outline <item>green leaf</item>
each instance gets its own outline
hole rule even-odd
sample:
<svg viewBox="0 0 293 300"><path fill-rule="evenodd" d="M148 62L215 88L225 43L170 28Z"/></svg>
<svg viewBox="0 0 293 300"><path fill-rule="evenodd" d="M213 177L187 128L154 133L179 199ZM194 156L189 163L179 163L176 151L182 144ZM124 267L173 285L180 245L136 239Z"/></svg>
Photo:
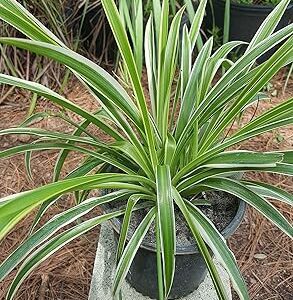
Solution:
<svg viewBox="0 0 293 300"><path fill-rule="evenodd" d="M13 0L0 0L0 18L16 28L21 32L33 39L50 43L57 44L64 46L64 44L49 30L31 14L19 3Z"/></svg>
<svg viewBox="0 0 293 300"><path fill-rule="evenodd" d="M244 185L234 180L226 178L210 178L200 184L213 189L221 190L233 195L243 200L252 206L256 209L274 224L290 237L293 238L293 228L292 226L273 205Z"/></svg>
<svg viewBox="0 0 293 300"><path fill-rule="evenodd" d="M247 44L245 42L235 41L231 41L221 46L211 57L208 62L204 77L202 78L203 82L202 87L203 92L202 90L201 100L205 97L207 92L208 92L212 85L212 81L214 78L221 65L225 63L227 55L238 46Z"/></svg>
<svg viewBox="0 0 293 300"><path fill-rule="evenodd" d="M70 150L67 150L65 149L61 151L60 152L54 167L53 181L58 181L59 178L64 164L66 159L70 152ZM81 136L82 132L92 123L87 119L83 121L79 126L73 133L74 136ZM67 142L70 143L74 143L71 141Z"/></svg>
<svg viewBox="0 0 293 300"><path fill-rule="evenodd" d="M126 114L128 104L132 105L132 109L137 110L137 122L134 123L140 133L142 129L141 120L136 107L127 93L108 73L90 61L78 55L76 61L80 60L79 63L85 62L86 67L95 69L94 72L95 73L92 79L97 80L104 80L99 87L95 84L89 83L89 75L81 76L80 72L83 69L79 67L74 71L74 67L72 68L79 80L88 87L89 86L95 97L95 98L100 100L109 114L113 117L113 121L121 124L120 128L125 131L126 135L129 135L133 142L141 151L143 150L138 140L133 131L116 107L117 101L114 106L111 102L117 96L116 101L120 96L120 104L124 106L121 110ZM68 56L72 59L76 58L76 53L68 49L43 25L19 4L8 0L6 1L2 0L5 2L5 7L9 7L19 18L21 20L25 19L27 24L20 26L18 22L13 22L16 16L4 17L4 20L11 21L11 24L17 28L29 37L38 41L45 41L53 44L57 44L61 45L64 51L68 51L72 54ZM104 94L111 91L110 85L114 87L114 92L111 97L108 97ZM59 53L55 59L62 57ZM30 50L34 52L34 47ZM100 92L100 88L105 91ZM45 54L49 54L47 50ZM108 82L109 86L104 82Z"/></svg>
<svg viewBox="0 0 293 300"><path fill-rule="evenodd" d="M282 162L284 156L280 153L265 153L255 152L240 150L234 151L229 151L216 155L211 159L204 163L203 167L216 168L238 168L242 166L245 167L274 167L278 162Z"/></svg>
<svg viewBox="0 0 293 300"><path fill-rule="evenodd" d="M239 114L245 106L246 107L251 100L251 99L255 97L262 88L277 72L280 69L284 66L289 58L292 57L293 52L292 47L293 38L289 38L277 51L260 69L250 83L244 87L237 99L229 108L226 113L219 121L214 129L202 146L201 151L204 151L214 144L214 142L219 139L221 134L224 134L225 129L229 126Z"/></svg>
<svg viewBox="0 0 293 300"><path fill-rule="evenodd" d="M221 95L230 84L231 86L231 81L235 80L240 72L250 63L267 51L286 38L292 35L293 24L285 27L259 43L258 47L254 48L248 53L238 60L213 87L205 98L200 104L197 109L193 112L187 124L181 134L178 143L178 149L176 155L180 153L184 147L189 141L187 137L191 130L192 130L195 123L198 119L205 111L209 112L211 106L214 102L218 102ZM287 46L289 45L287 40Z"/></svg>
<svg viewBox="0 0 293 300"><path fill-rule="evenodd" d="M116 105L134 121L134 124L141 124L140 117L135 105L126 92L116 80L112 77L103 69L89 60L71 50L50 44L37 41L32 41L24 39L10 38L0 38L0 42L8 45L15 46L25 49L31 52L51 58L75 70L98 94L105 108L110 115L112 115L117 112L117 108L109 104L113 103ZM109 112L109 106L113 107L113 111ZM40 88L40 86L35 84L35 86ZM20 82L25 83L25 81L21 81Z"/></svg>
<svg viewBox="0 0 293 300"><path fill-rule="evenodd" d="M156 254L157 272L158 292L158 296L159 300L164 300L165 291L164 286L164 278L162 262L161 244L160 227L160 220L158 214L156 216L156 228L155 226L156 234Z"/></svg>
<svg viewBox="0 0 293 300"><path fill-rule="evenodd" d="M181 197L177 190L173 187L173 196L176 203L183 215L195 239L197 246L205 261L213 282L218 296L220 300L227 300L229 299L226 292L221 279L218 271L215 265L207 247L200 232L198 227L193 218L184 201Z"/></svg>
<svg viewBox="0 0 293 300"><path fill-rule="evenodd" d="M80 177L88 174L95 168L99 165L103 163L104 162L98 159L86 159L85 163L75 169L66 176L65 179ZM34 230L43 216L51 206L59 200L61 196L59 196L53 200L49 200L41 204L40 208L39 208L37 213L31 226L30 233L31 234Z"/></svg>
<svg viewBox="0 0 293 300"><path fill-rule="evenodd" d="M282 161L282 153L266 153L247 151L237 151L228 151L217 154L214 152L210 159L206 159L205 161L199 161L200 157L192 161L178 172L174 177L172 181L174 185L181 179L185 178L196 172L199 174L201 171L200 169L209 167L210 168L222 169L226 168L233 171L235 167L236 171L243 170L259 169L260 170L270 167L275 168L278 163ZM272 154L278 154L276 155L270 155ZM215 169L215 175L217 172Z"/></svg>
<svg viewBox="0 0 293 300"><path fill-rule="evenodd" d="M224 142L219 144L212 149L203 153L183 167L176 175L176 179L178 179L182 177L199 166L203 163L208 159L219 153L224 150L238 143L248 139L255 136L280 127L288 125L293 124L293 117L286 117L292 114L292 108L293 98L283 103L266 112L265 113L246 125L230 138ZM278 164L277 167L262 169L266 172L275 171L276 173L292 175L293 173L292 167L287 164ZM176 182L177 180L173 179L173 182ZM176 149L178 152L178 144ZM177 153L173 156L176 157Z"/></svg>
<svg viewBox="0 0 293 300"><path fill-rule="evenodd" d="M170 165L171 162L176 149L176 142L172 135L168 134L167 139L165 145L164 160L164 164L166 165ZM174 171L173 169L172 171Z"/></svg>
<svg viewBox="0 0 293 300"><path fill-rule="evenodd" d="M292 98L269 110L264 113L258 117L254 120L247 124L239 130L222 144L220 147L226 148L243 141L271 130L288 125L293 124L293 118L290 116L292 113L293 98Z"/></svg>
<svg viewBox="0 0 293 300"><path fill-rule="evenodd" d="M271 153L281 153L283 155L283 159L282 162L285 163L289 164L293 164L293 151L291 150L283 150L279 151L274 151ZM293 105L293 102L292 103Z"/></svg>
<svg viewBox="0 0 293 300"><path fill-rule="evenodd" d="M115 123L138 148L143 152L141 144L130 125L122 114L121 111L131 119L140 133L143 128L139 113L135 105L126 92L117 81L110 76L107 72L89 60L71 50L41 42L31 41L23 39L18 39L0 38L0 43L3 43L19 47L30 51L37 54L46 56L66 65L74 70L83 80L95 96L97 96L104 108ZM108 125L95 118L97 125L112 136L117 139L117 135L113 136ZM17 79L15 85L18 86L22 83L28 85L24 88L30 88L27 86L35 85L28 82ZM69 104L63 102L63 107L67 108L65 104ZM54 97L59 96L59 95L55 93ZM49 93L52 94L51 89Z"/></svg>
<svg viewBox="0 0 293 300"><path fill-rule="evenodd" d="M1 263L0 268L0 282L30 253L37 247L50 238L55 233L62 228L67 225L77 220L82 216L86 214L95 207L104 203L111 201L118 201L128 196L131 193L121 190L101 197L95 198L91 198L82 203L59 214L55 216L51 219L44 225L34 233L15 250L5 261Z"/></svg>
<svg viewBox="0 0 293 300"><path fill-rule="evenodd" d="M48 257L73 240L85 233L94 228L98 225L105 221L123 214L124 210L119 210L121 211L114 212L91 219L84 222L62 233L51 239L37 250L25 260L23 264L20 268L13 281L9 289L6 299L9 300L13 299L20 285L31 272L35 268L43 261Z"/></svg>
<svg viewBox="0 0 293 300"><path fill-rule="evenodd" d="M165 166L158 166L156 174L157 192L158 211L159 225L162 256L163 274L164 272L165 297L168 298L172 285L174 277L175 267L176 239L174 206L173 204L172 189L170 171L168 166L164 165Z"/></svg>
<svg viewBox="0 0 293 300"><path fill-rule="evenodd" d="M134 194L129 197L125 211L124 218L123 216L123 221L120 232L119 236L119 240L117 250L116 257L117 263L118 263L122 255L127 240L127 236L129 229L130 220L132 215L133 210L138 201L144 196L142 195Z"/></svg>
<svg viewBox="0 0 293 300"><path fill-rule="evenodd" d="M20 127L27 127L34 124L36 122L38 122L42 120L46 119L54 116L47 112L38 112L26 118L19 126Z"/></svg>
<svg viewBox="0 0 293 300"><path fill-rule="evenodd" d="M150 96L152 111L153 116L157 115L156 114L156 101L157 87L156 60L156 53L154 33L153 19L154 18L150 17L146 25L145 34L145 63L147 72L148 82L148 88Z"/></svg>
<svg viewBox="0 0 293 300"><path fill-rule="evenodd" d="M267 17L265 20L258 29L250 43L246 51L246 52L250 51L251 48L255 47L262 41L273 33L280 21L286 9L290 3L290 0L282 0Z"/></svg>
<svg viewBox="0 0 293 300"><path fill-rule="evenodd" d="M101 142L97 142L97 141L87 137L81 137L69 134L62 133L60 132L48 131L44 129L36 128L21 127L17 127L15 128L11 128L0 130L0 136L5 135L11 134L15 134L24 135L24 134L36 136L44 138L48 138L57 139L68 141L72 141L89 145L101 148L101 149L111 151L110 147L106 144Z"/></svg>
<svg viewBox="0 0 293 300"><path fill-rule="evenodd" d="M140 152L139 152L137 148L130 143L126 141L119 141L111 145L111 148L116 149L121 152L123 153L127 156L134 162L136 162L150 179L154 180L154 175L152 172L152 167L149 160L144 157L145 156L142 157Z"/></svg>
<svg viewBox="0 0 293 300"><path fill-rule="evenodd" d="M230 0L225 0L225 6L224 21L223 44L225 44L229 41L230 29L230 17L231 11L230 13L231 8L231 4Z"/></svg>
<svg viewBox="0 0 293 300"><path fill-rule="evenodd" d="M200 52L193 66L184 94L181 105L180 112L178 119L178 123L176 129L176 140L178 140L187 124L189 119L193 112L194 108L196 108L199 103L199 99L197 98L200 93L199 86L201 81L200 81L202 73L205 69L211 54L213 42L213 38L209 39Z"/></svg>
<svg viewBox="0 0 293 300"><path fill-rule="evenodd" d="M48 99L61 106L74 112L90 121L106 132L111 136L118 140L122 140L121 135L114 131L113 131L111 127L105 123L102 123L97 117L74 104L58 94L46 87L37 83L32 82L24 80L14 77L8 75L0 74L0 83L15 86L29 90L34 92Z"/></svg>
<svg viewBox="0 0 293 300"><path fill-rule="evenodd" d="M162 12L161 1L159 0L152 0L153 7L154 23L155 28L160 28L161 18ZM155 31L156 37L156 43L158 46L159 42L159 30L157 30Z"/></svg>
<svg viewBox="0 0 293 300"><path fill-rule="evenodd" d="M173 19L168 34L168 14L166 21L165 19L168 9L163 5L163 11L166 10L166 13L164 13L164 17L162 20L167 23L161 23L161 32L160 42L161 48L159 48L160 54L159 59L158 84L159 88L157 90L157 116L156 120L158 125L158 129L163 142L165 142L167 138L168 128L170 102L171 100L171 89L176 69L179 32L183 12L183 8L178 11ZM166 32L166 42L165 37L162 31ZM164 0L163 4L166 2L169 2Z"/></svg>
<svg viewBox="0 0 293 300"><path fill-rule="evenodd" d="M103 161L108 163L129 174L135 174L135 171L127 167L125 163L120 162L116 158L112 158L110 155L100 154L98 150L94 151L78 146L74 146L73 144L65 143L54 141L46 143L45 142L22 145L10 148L6 150L0 151L0 158L7 158L24 152L31 151L40 150L59 149L63 149L80 152L102 160Z"/></svg>
<svg viewBox="0 0 293 300"><path fill-rule="evenodd" d="M195 44L199 37L201 26L205 13L206 6L207 4L207 0L201 0L198 7L194 17L192 20L192 23L190 29L190 34L189 32L191 43L191 51L193 51Z"/></svg>
<svg viewBox="0 0 293 300"><path fill-rule="evenodd" d="M272 185L260 182L250 181L241 182L244 184L250 189L257 194L261 195L261 196L269 198L278 200L288 204L292 206L293 204L293 195L280 188L272 186Z"/></svg>
<svg viewBox="0 0 293 300"><path fill-rule="evenodd" d="M138 72L130 45L124 28L119 16L119 13L115 4L114 0L101 0L106 14L116 40L118 47L123 58L129 75L140 112L143 124L149 150L150 156L152 162L153 168L157 163L157 158L155 148L155 144L153 131L147 107L143 90L140 80Z"/></svg>
<svg viewBox="0 0 293 300"><path fill-rule="evenodd" d="M134 175L135 176L124 174L114 174L108 173L106 174L90 175L61 181L47 185L25 193L16 194L4 199L0 208L0 240L8 233L12 227L35 208L47 200L51 201L60 195L70 192L80 190L89 190L95 188L127 188L138 192L138 193L142 192L148 194L152 194L148 189L135 184L130 184L130 182L142 182L142 183L154 185L154 183L145 177Z"/></svg>
<svg viewBox="0 0 293 300"><path fill-rule="evenodd" d="M31 156L32 152L28 151L26 152L25 153L25 165L27 174L30 180L33 180L33 178L31 170Z"/></svg>
<svg viewBox="0 0 293 300"><path fill-rule="evenodd" d="M243 277L240 272L235 258L232 252L228 247L225 240L222 236L218 231L214 225L196 206L192 205L189 201L185 201L185 203L192 216L194 219L195 224L199 230L203 238L208 245L211 249L216 258L224 267L227 271L229 275L232 282L234 288L237 292L241 299L245 300L249 300L248 291Z"/></svg>
<svg viewBox="0 0 293 300"><path fill-rule="evenodd" d="M195 171L194 175L190 174L186 177L181 180L176 187L181 194L183 191L185 194L188 189L188 194L191 193L192 195L192 189L194 188L207 178L213 177L217 175L222 175L226 174L226 176L230 174L235 174L247 171L266 172L279 174L293 176L293 166L291 165L281 163L277 163L275 167L269 167L271 168L254 166L248 167L243 166L235 168L216 168L212 169L206 168L201 168Z"/></svg>
<svg viewBox="0 0 293 300"><path fill-rule="evenodd" d="M113 291L114 297L119 292L122 284L125 278L137 251L155 217L155 212L156 208L151 208L151 209L144 218L135 231L128 243L124 251L117 267L117 268L114 280Z"/></svg>
<svg viewBox="0 0 293 300"><path fill-rule="evenodd" d="M183 30L182 42L181 57L181 98L183 98L184 94L185 91L188 83L191 70L192 59L191 50L191 44L190 39L188 34L188 30L186 25L184 25Z"/></svg>

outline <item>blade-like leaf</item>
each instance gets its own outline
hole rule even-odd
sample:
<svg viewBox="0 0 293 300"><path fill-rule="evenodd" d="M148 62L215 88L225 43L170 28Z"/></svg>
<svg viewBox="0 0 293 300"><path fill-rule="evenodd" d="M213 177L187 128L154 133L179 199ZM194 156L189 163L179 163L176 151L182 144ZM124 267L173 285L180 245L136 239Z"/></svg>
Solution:
<svg viewBox="0 0 293 300"><path fill-rule="evenodd" d="M208 245L211 249L219 262L224 266L228 273L235 289L240 297L240 299L249 300L248 291L243 277L240 272L235 258L232 252L228 247L225 240L215 227L213 223L202 213L200 209L193 205L189 201L185 201L186 205L194 219L194 221L200 232L203 238Z"/></svg>
<svg viewBox="0 0 293 300"><path fill-rule="evenodd" d="M140 133L143 128L139 113L135 105L121 85L105 71L94 63L73 51L60 47L41 42L20 39L0 38L0 43L3 43L19 47L30 51L31 52L51 58L73 69L83 80L86 84L86 86L91 88L91 93L99 98L103 107L111 117L115 124L120 127L131 141L137 146L139 150L143 152L143 149L141 144L131 127L121 112L127 115L133 122ZM37 86L33 84L26 81L14 80L16 86L23 84ZM105 131L104 127L109 127L107 124L102 122L98 118L99 126ZM48 94L52 94L51 90ZM63 106L66 106L63 101ZM121 108L118 111L117 107Z"/></svg>
<svg viewBox="0 0 293 300"><path fill-rule="evenodd" d="M202 73L206 67L212 51L213 40L211 37L204 46L200 52L193 66L184 94L181 105L180 113L178 118L178 122L176 130L176 139L178 140L186 125L193 111L193 108L196 108L199 103L199 99L197 98L200 94L199 88L199 84Z"/></svg>
<svg viewBox="0 0 293 300"><path fill-rule="evenodd" d="M7 294L6 299L9 300L13 299L20 285L31 272L35 268L43 261L48 257L73 240L92 229L103 222L123 214L124 210L119 210L121 211L114 212L91 219L80 224L62 233L51 239L45 244L42 246L24 261L23 265L21 266L12 283Z"/></svg>
<svg viewBox="0 0 293 300"><path fill-rule="evenodd" d="M148 213L135 231L127 245L118 264L114 280L113 290L113 294L116 295L120 290L122 283L124 280L130 267L132 262L139 247L143 239L147 232L155 217L155 208L152 208Z"/></svg>
<svg viewBox="0 0 293 300"><path fill-rule="evenodd" d="M54 141L55 142L44 143L46 142L39 143L35 143L13 147L6 150L0 151L0 158L7 158L17 154L23 153L28 151L56 149L64 149L78 152L90 155L93 157L100 159L105 162L107 162L111 165L115 166L119 169L129 174L135 174L135 171L129 168L124 164L115 158L113 158L109 155L100 154L98 151L94 151L81 147L72 145L72 144L58 142Z"/></svg>
<svg viewBox="0 0 293 300"><path fill-rule="evenodd" d="M203 0L199 2L199 5L196 12L194 17L192 20L192 22L189 35L190 35L191 45L191 51L193 50L200 33L201 26L205 13L206 6L207 4L207 0Z"/></svg>
<svg viewBox="0 0 293 300"><path fill-rule="evenodd" d="M151 194L149 190L138 185L133 184L129 184L129 182L142 182L153 185L153 182L146 178L141 176L132 176L124 174L113 174L109 173L107 174L101 174L69 179L50 184L25 193L17 194L5 199L4 203L1 207L0 214L0 240L8 233L13 226L35 208L44 202L55 198L62 194L82 189L84 190L96 188L127 188L135 190L140 193L141 192L148 194Z"/></svg>
<svg viewBox="0 0 293 300"><path fill-rule="evenodd" d="M128 231L129 231L130 220L135 207L139 200L143 199L145 199L143 200L150 199L154 201L154 197L149 196L144 194L134 194L129 197L123 219L123 221L120 232L119 236L119 240L117 250L116 258L118 263L121 257L126 244Z"/></svg>
<svg viewBox="0 0 293 300"><path fill-rule="evenodd" d="M156 174L157 192L158 211L159 225L161 245L162 255L162 263L163 267L165 290L165 297L167 298L170 292L174 278L175 266L176 240L175 221L174 209L172 193L172 188L171 181L170 170L168 166L164 165L165 166L158 166Z"/></svg>
<svg viewBox="0 0 293 300"><path fill-rule="evenodd" d="M37 83L32 82L13 77L8 75L0 74L0 83L21 87L34 92L52 101L57 104L74 112L90 121L106 132L111 136L118 140L122 140L121 136L105 123L102 123L97 117L92 114L87 112L58 94L46 87Z"/></svg>
<svg viewBox="0 0 293 300"><path fill-rule="evenodd" d="M188 135L193 126L198 119L205 111L209 111L210 107L214 101L219 101L220 94L225 91L226 87L230 85L232 80L236 78L239 73L252 61L260 56L266 51L267 51L286 38L292 35L293 23L275 33L271 36L259 43L258 47L254 48L248 53L240 59L233 65L217 83L211 90L195 111L193 113L183 131L178 142L177 153L178 155L184 146L189 140L187 138Z"/></svg>
<svg viewBox="0 0 293 300"><path fill-rule="evenodd" d="M226 114L219 121L216 127L209 135L202 148L202 152L210 147L209 146L213 144L237 116L241 111L250 102L252 98L256 96L261 89L274 75L280 69L286 64L287 60L293 57L293 53L292 46L293 38L291 38L286 42L285 42L271 58L265 63L252 80L241 92L237 101L232 104Z"/></svg>
<svg viewBox="0 0 293 300"><path fill-rule="evenodd" d="M207 247L192 216L187 207L184 201L181 197L177 190L173 188L173 196L176 203L183 215L195 239L197 246L205 261L213 282L218 296L220 300L227 300L228 297L222 282L218 271L214 263Z"/></svg>
<svg viewBox="0 0 293 300"><path fill-rule="evenodd" d="M65 178L66 179L84 176L88 174L95 168L100 165L104 163L104 162L98 159L86 159L85 163L68 174ZM45 201L47 202L42 203L37 213L31 226L30 233L31 234L34 230L43 216L51 206L55 203L61 198L59 197L58 197L53 200ZM75 201L79 204L81 202Z"/></svg>
<svg viewBox="0 0 293 300"><path fill-rule="evenodd" d="M245 181L244 184L254 192L264 197L266 197L278 200L288 204L292 206L293 204L293 195L280 188L272 186L272 185L260 182L249 181Z"/></svg>
<svg viewBox="0 0 293 300"><path fill-rule="evenodd" d="M256 33L250 43L246 51L248 52L251 48L255 47L259 43L273 33L280 21L286 9L290 2L290 0L282 0L268 16L258 29Z"/></svg>
<svg viewBox="0 0 293 300"><path fill-rule="evenodd" d="M157 89L156 58L155 46L154 33L153 21L152 17L150 17L147 23L145 31L145 62L148 78L148 85L152 108L152 112L155 117L156 114L156 96L157 92L156 87Z"/></svg>
<svg viewBox="0 0 293 300"><path fill-rule="evenodd" d="M205 167L214 168L226 168L231 169L235 168L241 169L257 168L276 167L277 163L281 162L283 157L281 153L261 153L249 151L241 151L229 151L223 152L219 154L214 154L211 159L207 159L206 161L199 164L200 168L207 168ZM191 163L175 175L172 181L175 184L181 179L195 172L199 173L199 170L195 166L191 167ZM272 154L278 154L276 155L270 155ZM194 160L194 164L195 162L198 160Z"/></svg>
<svg viewBox="0 0 293 300"><path fill-rule="evenodd" d="M247 167L275 167L278 162L282 162L283 156L281 153L263 153L240 150L236 151L230 151L224 152L218 155L216 155L211 159L204 163L203 167L216 168L238 168L242 166Z"/></svg>
<svg viewBox="0 0 293 300"><path fill-rule="evenodd" d="M167 134L168 126L171 89L175 73L177 60L178 41L180 25L182 17L183 12L183 8L178 11L173 19L167 36L167 40L165 42L165 37L161 33L162 44L160 49L158 79L158 84L160 87L157 91L157 120L158 128L163 142L165 142L167 138ZM168 26L162 23L160 34L163 30L168 32ZM165 8L163 5L163 12ZM167 0L162 3L168 2Z"/></svg>
<svg viewBox="0 0 293 300"><path fill-rule="evenodd" d="M245 201L256 209L277 226L285 233L290 237L293 238L293 227L277 209L271 204L263 198L244 185L234 180L226 178L210 178L200 184L213 189L221 190L234 195Z"/></svg>
<svg viewBox="0 0 293 300"><path fill-rule="evenodd" d="M56 232L65 226L73 222L82 216L86 214L92 209L97 206L110 201L117 201L129 196L129 192L123 191L118 191L101 197L89 199L82 203L64 212L57 215L50 220L33 234L14 251L0 266L0 281L12 271L33 249L38 246L43 242L48 239Z"/></svg>
<svg viewBox="0 0 293 300"><path fill-rule="evenodd" d="M154 167L157 163L157 158L155 148L155 143L154 136L149 115L142 86L140 80L138 72L130 45L127 36L127 34L119 17L119 13L115 4L114 0L102 0L103 6L117 43L118 47L123 58L127 69L137 101L139 108L144 128L148 146L151 160Z"/></svg>

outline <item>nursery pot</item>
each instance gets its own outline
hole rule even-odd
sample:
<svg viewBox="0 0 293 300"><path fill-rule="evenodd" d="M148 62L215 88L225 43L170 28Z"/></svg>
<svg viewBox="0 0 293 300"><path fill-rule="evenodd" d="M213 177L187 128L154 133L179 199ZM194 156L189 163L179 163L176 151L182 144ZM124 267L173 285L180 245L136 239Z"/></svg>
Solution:
<svg viewBox="0 0 293 300"><path fill-rule="evenodd" d="M267 16L271 13L275 6L261 5L247 4L243 4L231 3L230 12L230 33L229 37L230 41L237 40L243 41L250 42L253 37ZM212 0L212 3L215 21L216 26L223 29L224 24L225 6L225 0ZM293 4L290 4L287 8L276 29L277 30L282 28L291 23L293 19ZM208 6L207 11L207 25L210 30L213 26L213 20L212 15L211 8L212 7ZM266 56L262 57L261 62L267 59L275 52L272 49Z"/></svg>
<svg viewBox="0 0 293 300"><path fill-rule="evenodd" d="M176 299L186 296L196 290L206 277L207 271L206 265L202 256L199 252L196 247L192 245L188 246L180 246L180 243L176 248L176 258L174 282L168 299ZM155 245L143 242L136 254L126 278L130 285L142 294L151 298L156 299L158 294L156 256L156 252ZM234 233L240 224L244 216L246 205L243 201L239 200L236 203L238 206L235 216L230 223L221 233L227 239ZM121 224L120 220L115 218L111 221L117 241L118 241Z"/></svg>

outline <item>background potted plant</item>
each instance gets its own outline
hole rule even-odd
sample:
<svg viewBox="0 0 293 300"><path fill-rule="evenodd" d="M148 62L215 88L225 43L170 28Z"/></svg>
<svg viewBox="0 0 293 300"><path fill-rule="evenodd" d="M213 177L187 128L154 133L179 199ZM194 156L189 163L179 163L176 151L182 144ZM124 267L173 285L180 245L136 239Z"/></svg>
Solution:
<svg viewBox="0 0 293 300"><path fill-rule="evenodd" d="M267 199L272 198L292 205L292 195L280 189L263 183L230 178L228 174L249 170L292 175L292 151L272 152L231 151L230 147L265 132L293 123L292 114L293 99L289 99L245 124L233 133L227 132L241 112L260 98L258 93L279 69L293 61L292 24L272 34L289 2L283 0L268 17L249 45L245 54L234 63L226 59L229 52L243 43L234 41L226 44L212 55L213 40L209 38L193 63L192 57L205 11L206 1L201 1L190 27L184 26L182 42L178 39L183 9L179 10L169 25L169 1L155 1L158 8L148 22L144 33L145 45L145 59L148 76L149 107L125 28L113 0L102 0L103 5L129 76L131 92L127 92L116 80L96 64L69 49L15 0L0 0L0 18L17 28L31 39L0 38L1 44L19 47L65 64L90 91L102 106L102 110L91 114L45 86L4 74L0 74L0 83L27 89L84 118L83 122L79 124L64 118L77 128L73 134L48 131L28 126L41 114L31 116L21 127L2 130L0 135L13 134L28 134L39 137L34 143L13 147L0 152L0 159L26 152L26 169L30 170L30 155L33 150L60 149L60 155L55 168L54 183L32 190L9 196L0 200L0 239L7 235L14 225L38 207L35 226L49 206L66 193L75 192L77 205L56 216L37 229L33 228L29 236L0 266L0 281L21 263L7 294L7 299L12 299L21 283L42 261L72 240L107 220L123 216L117 251L117 267L113 292L117 294L149 229L154 225L157 277L157 299L167 299L171 291L176 270L176 216L181 215L192 236L212 279L220 300L228 298L212 258L211 251L227 270L234 287L241 299L249 299L245 283L233 255L226 244L221 233L206 215L202 206L208 205L206 196L211 190L229 194L253 206L289 236L293 235L292 225ZM85 160L63 180L59 179L63 163L71 150L86 154ZM90 219L80 219L95 207L107 203L115 209ZM258 57L282 41L286 41L269 60L256 67L254 63ZM104 142L87 130L90 124L95 125L109 135L110 141ZM142 211L142 219L131 234L130 218L137 211ZM115 189L107 195L87 198L88 190ZM217 71L223 64L227 70L220 80L212 84ZM57 232L69 224L73 226L61 232ZM179 58L180 73L176 72ZM236 212L240 202L235 200ZM179 47L182 54L178 58Z"/></svg>
<svg viewBox="0 0 293 300"><path fill-rule="evenodd" d="M62 41L66 45L71 49L77 51L90 58L100 62L109 63L109 59L117 54L117 49L113 52L113 37L106 21L106 17L103 11L102 6L99 0L74 1L68 0L63 1L31 0L21 0L20 3L34 15ZM65 72L61 65L55 62L50 62L43 57L39 57L14 47L6 47L4 44L1 48L1 53L0 72L8 74L18 74L22 77L24 73L27 79L44 84L54 89L64 89L68 84L70 71ZM0 36L7 36L24 37L21 33L7 23L0 21ZM36 94L31 99L31 107L30 111L34 110ZM1 90L1 97L5 97Z"/></svg>
<svg viewBox="0 0 293 300"><path fill-rule="evenodd" d="M278 0L212 0L207 8L207 17L206 19L207 27L211 32L215 27L221 29L225 42L229 40L231 41L238 40L250 42L257 31L268 15L272 12L274 8L280 1ZM278 30L293 22L293 3L289 4L280 21L276 29ZM265 57L266 60L274 51L270 51Z"/></svg>

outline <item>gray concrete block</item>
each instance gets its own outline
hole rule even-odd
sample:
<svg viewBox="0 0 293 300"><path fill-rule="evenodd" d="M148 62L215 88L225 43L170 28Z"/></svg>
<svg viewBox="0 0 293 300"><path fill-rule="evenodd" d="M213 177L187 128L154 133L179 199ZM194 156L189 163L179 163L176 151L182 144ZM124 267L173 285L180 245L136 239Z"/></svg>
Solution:
<svg viewBox="0 0 293 300"><path fill-rule="evenodd" d="M115 268L115 249L116 249L113 232L109 224L110 223L104 223L101 227L100 234L96 256L90 292L89 296L89 300L113 300L111 292ZM211 279L208 274L207 277L197 290L188 296L181 300L217 300L218 298ZM151 299L142 295L135 290L125 281L122 288L123 300L144 300L151 300ZM218 270L230 297L232 300L230 283L228 275L218 262L216 263Z"/></svg>

